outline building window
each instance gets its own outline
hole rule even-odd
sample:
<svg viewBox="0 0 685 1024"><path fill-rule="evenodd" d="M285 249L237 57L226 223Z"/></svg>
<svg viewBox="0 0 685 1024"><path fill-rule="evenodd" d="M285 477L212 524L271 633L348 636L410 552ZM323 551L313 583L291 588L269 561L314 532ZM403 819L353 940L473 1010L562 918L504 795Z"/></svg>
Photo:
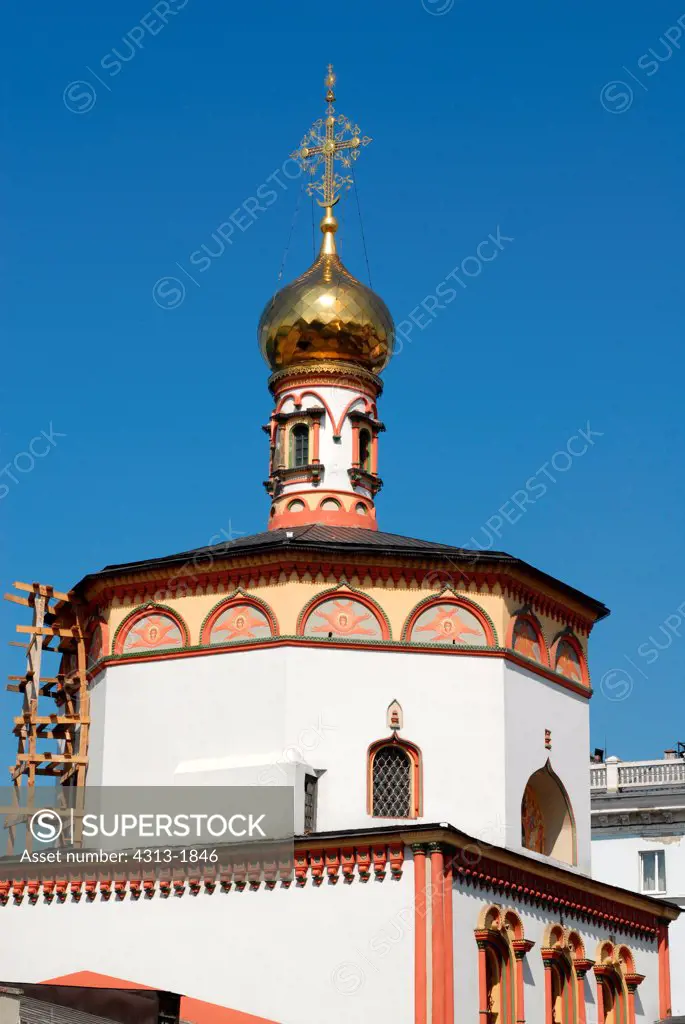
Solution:
<svg viewBox="0 0 685 1024"><path fill-rule="evenodd" d="M371 464L371 436L368 430L362 429L359 434L359 456L360 468L366 472L370 472Z"/></svg>
<svg viewBox="0 0 685 1024"><path fill-rule="evenodd" d="M292 428L291 437L290 465L294 468L307 466L309 463L309 427L305 424L297 424Z"/></svg>
<svg viewBox="0 0 685 1024"><path fill-rule="evenodd" d="M317 777L308 774L305 775L304 790L304 829L305 833L313 833L316 829L317 789Z"/></svg>
<svg viewBox="0 0 685 1024"><path fill-rule="evenodd" d="M404 818L410 817L411 799L411 767L410 758L400 746L388 746L380 749L374 757L373 770L373 816L380 817Z"/></svg>
<svg viewBox="0 0 685 1024"><path fill-rule="evenodd" d="M419 749L409 742L393 736L385 740L380 740L370 746L368 756L368 813L375 817L390 818L418 818L421 813L421 757Z"/></svg>
<svg viewBox="0 0 685 1024"><path fill-rule="evenodd" d="M646 851L640 852L640 871L641 891L645 893L666 893L665 864L665 851Z"/></svg>

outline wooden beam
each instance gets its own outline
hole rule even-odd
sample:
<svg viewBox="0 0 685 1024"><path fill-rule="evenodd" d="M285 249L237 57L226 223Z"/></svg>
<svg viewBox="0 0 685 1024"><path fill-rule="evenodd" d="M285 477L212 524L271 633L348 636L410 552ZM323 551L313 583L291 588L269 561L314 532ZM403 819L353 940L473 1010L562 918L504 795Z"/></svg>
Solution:
<svg viewBox="0 0 685 1024"><path fill-rule="evenodd" d="M33 724L39 725L44 724L69 724L76 725L81 723L90 724L90 719L83 719L77 715L71 716L58 715L54 715L34 716L31 720ZM17 716L13 719L16 725L23 725L27 719L21 716Z"/></svg>
<svg viewBox="0 0 685 1024"><path fill-rule="evenodd" d="M56 590L51 586L47 585L41 585L37 583L29 584L16 581L11 585L16 589L26 592L40 595L49 598L53 598L60 601L71 602L72 598L70 595Z"/></svg>
<svg viewBox="0 0 685 1024"><path fill-rule="evenodd" d="M68 638L75 641L83 639L76 626L68 630L55 627L41 627L21 625L15 627L17 632L53 638L54 637Z"/></svg>
<svg viewBox="0 0 685 1024"><path fill-rule="evenodd" d="M45 754L17 754L17 762L24 764L28 762L36 764L48 763L61 764L87 764L87 757L75 756L70 757L58 754L54 754L50 752Z"/></svg>

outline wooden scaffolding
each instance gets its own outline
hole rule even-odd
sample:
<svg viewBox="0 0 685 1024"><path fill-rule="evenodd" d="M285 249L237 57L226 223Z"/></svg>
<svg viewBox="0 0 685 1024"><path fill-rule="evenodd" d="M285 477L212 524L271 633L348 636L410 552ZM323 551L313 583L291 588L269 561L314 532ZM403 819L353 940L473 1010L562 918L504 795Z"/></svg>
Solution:
<svg viewBox="0 0 685 1024"><path fill-rule="evenodd" d="M7 854L13 854L16 826L27 820L31 807L35 805L36 780L46 776L54 778L58 787L84 787L87 769L90 719L87 671L86 628L84 610L74 594L61 593L50 586L17 582L12 585L19 594L4 594L7 600L32 610L32 624L16 626L17 633L28 635L28 642L10 641L11 645L26 649L26 668L24 674L9 676L8 690L23 695L22 713L14 718L13 732L17 737L17 753L15 763L9 767L13 796L12 807L16 812L6 814L5 823L8 831ZM56 675L43 675L43 653L56 654L59 658ZM25 847L30 850L31 836L27 829ZM25 779L29 793L21 793Z"/></svg>

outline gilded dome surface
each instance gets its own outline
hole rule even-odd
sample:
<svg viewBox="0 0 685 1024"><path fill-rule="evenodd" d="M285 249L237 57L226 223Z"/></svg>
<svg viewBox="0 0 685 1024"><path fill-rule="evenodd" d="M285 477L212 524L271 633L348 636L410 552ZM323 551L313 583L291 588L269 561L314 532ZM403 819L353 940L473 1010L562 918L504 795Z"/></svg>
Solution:
<svg viewBox="0 0 685 1024"><path fill-rule="evenodd" d="M324 248L315 263L300 277L275 294L264 309L258 328L259 344L264 357L274 371L293 366L334 360L353 363L378 374L387 365L392 354L394 338L394 325L389 310L381 298L347 271L331 244L327 253Z"/></svg>

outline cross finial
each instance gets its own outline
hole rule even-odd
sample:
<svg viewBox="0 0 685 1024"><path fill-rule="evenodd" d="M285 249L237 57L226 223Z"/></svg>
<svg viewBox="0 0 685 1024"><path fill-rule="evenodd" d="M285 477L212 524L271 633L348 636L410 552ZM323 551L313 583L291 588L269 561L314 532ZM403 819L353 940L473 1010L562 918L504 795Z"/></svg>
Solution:
<svg viewBox="0 0 685 1024"><path fill-rule="evenodd" d="M327 110L325 118L318 119L303 138L299 148L292 155L313 178L319 168L324 170L320 178L309 183L307 189L310 195L319 195L318 204L327 209L327 216L331 216L330 211L340 198L341 192L352 185L352 176L338 174L335 168L336 159L344 168L349 168L359 154L360 148L371 142L371 138L360 135L359 127L341 114L336 116L334 107L335 97L334 88L336 81L333 65L329 63L325 79Z"/></svg>

